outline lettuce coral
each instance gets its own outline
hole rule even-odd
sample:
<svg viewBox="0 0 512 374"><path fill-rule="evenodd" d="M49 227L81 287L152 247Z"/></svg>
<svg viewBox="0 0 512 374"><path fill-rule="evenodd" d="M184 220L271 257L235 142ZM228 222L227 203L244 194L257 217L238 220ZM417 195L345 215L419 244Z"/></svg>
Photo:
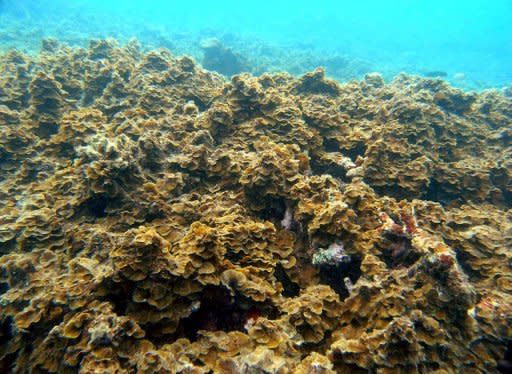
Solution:
<svg viewBox="0 0 512 374"><path fill-rule="evenodd" d="M13 51L0 56L0 314L0 372L238 373L459 372L497 372L512 338L512 188L511 145L512 101L498 92L464 93L439 80L401 75L387 85L378 73L344 84L327 79L320 68L297 79L287 74L236 75L229 81L216 73L208 72L187 57L176 57L165 50L144 53L136 41L120 47L114 40L98 40L83 49L46 42L38 57Z"/></svg>

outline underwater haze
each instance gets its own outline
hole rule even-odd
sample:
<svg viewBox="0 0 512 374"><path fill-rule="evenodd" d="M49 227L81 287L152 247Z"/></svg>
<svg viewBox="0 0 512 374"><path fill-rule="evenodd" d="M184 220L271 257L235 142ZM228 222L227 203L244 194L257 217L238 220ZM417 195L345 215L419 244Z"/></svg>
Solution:
<svg viewBox="0 0 512 374"><path fill-rule="evenodd" d="M10 47L38 51L41 36L56 37L73 45L84 43L92 38L114 37L124 42L134 37L151 47L167 47L176 54L189 54L201 61L203 54L201 43L208 38L215 38L246 60L247 69L256 74L266 71L287 71L297 74L310 70L317 65L325 66L328 74L341 80L360 78L369 71L378 71L389 79L401 72L430 76L439 76L462 88L479 90L491 87L502 87L512 83L512 2L507 0L485 1L481 0L451 1L432 0L358 1L284 1L184 1L56 1L2 0L0 11L0 46L5 49Z"/></svg>

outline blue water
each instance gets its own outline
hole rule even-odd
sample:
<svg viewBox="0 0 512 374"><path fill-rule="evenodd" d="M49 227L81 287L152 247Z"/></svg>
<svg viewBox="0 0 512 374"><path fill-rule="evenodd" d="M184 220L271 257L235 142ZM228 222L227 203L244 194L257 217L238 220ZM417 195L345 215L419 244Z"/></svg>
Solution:
<svg viewBox="0 0 512 374"><path fill-rule="evenodd" d="M254 55L254 46L271 46L273 52L290 53L290 66L298 54L306 52L314 56L341 55L351 60L360 61L365 67L348 72L356 78L369 70L382 72L388 79L402 71L414 74L427 74L434 71L446 73L446 79L463 88L478 89L511 85L512 78L512 0L409 0L375 1L371 0L349 1L320 0L316 1L170 1L148 0L144 1L96 0L54 1L4 0L0 6L0 48L15 47L29 51L35 50L42 36L53 36L72 44L85 44L89 38L114 37L124 42L135 36L150 47L170 47L176 53L188 53L200 60L201 52L198 47L202 38L215 37L252 59L265 57L264 52ZM287 63L281 60L277 70L287 70Z"/></svg>

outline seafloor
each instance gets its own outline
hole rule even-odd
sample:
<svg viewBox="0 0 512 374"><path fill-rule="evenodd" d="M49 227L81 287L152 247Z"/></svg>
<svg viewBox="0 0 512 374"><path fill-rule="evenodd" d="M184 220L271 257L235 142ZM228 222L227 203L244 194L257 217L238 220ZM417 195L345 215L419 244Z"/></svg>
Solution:
<svg viewBox="0 0 512 374"><path fill-rule="evenodd" d="M175 57L166 50L144 53L134 41L120 48L109 41L93 41L88 48L71 48L46 39L38 56L12 51L0 56L0 372L31 373L448 373L496 373L510 366L512 323L512 100L498 92L468 93L453 88L441 80L401 75L387 85L379 74L368 74L362 81L343 84L325 78L320 68L297 79L287 74L239 75L228 81L219 74L206 71L188 57Z"/></svg>

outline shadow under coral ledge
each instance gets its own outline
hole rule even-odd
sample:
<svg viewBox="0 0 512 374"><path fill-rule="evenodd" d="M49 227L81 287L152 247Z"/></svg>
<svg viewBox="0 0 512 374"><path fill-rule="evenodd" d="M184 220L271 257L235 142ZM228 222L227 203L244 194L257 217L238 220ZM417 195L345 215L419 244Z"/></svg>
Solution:
<svg viewBox="0 0 512 374"><path fill-rule="evenodd" d="M176 57L166 50L143 53L135 41L123 46L100 39L84 49L46 42L36 57L12 50L0 58L0 372L85 373L234 373L497 372L508 363L512 333L512 101L494 90L477 94L458 91L440 80L401 75L388 84L377 74L344 84L328 80L320 68L297 79L288 74L238 75L229 80L203 69L188 57Z"/></svg>

